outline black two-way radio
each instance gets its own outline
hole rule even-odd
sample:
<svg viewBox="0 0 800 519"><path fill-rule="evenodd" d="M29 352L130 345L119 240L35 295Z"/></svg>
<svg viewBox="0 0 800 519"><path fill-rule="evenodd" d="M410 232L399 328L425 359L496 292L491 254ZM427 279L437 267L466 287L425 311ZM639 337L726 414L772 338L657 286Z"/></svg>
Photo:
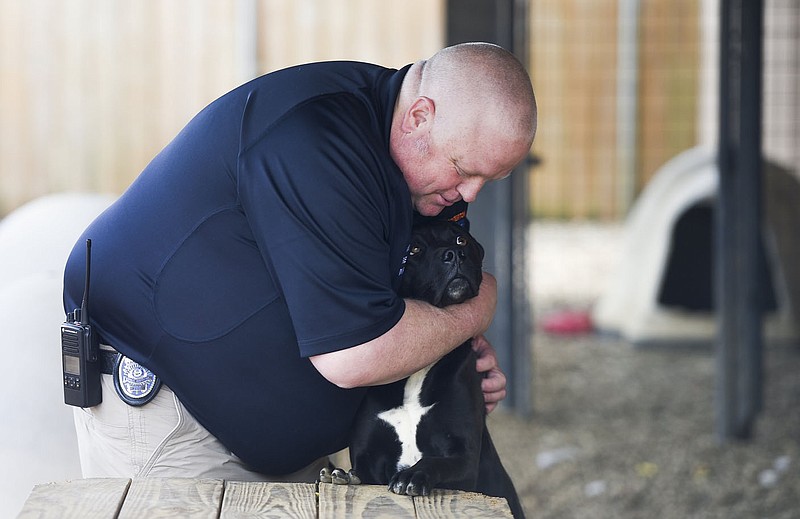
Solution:
<svg viewBox="0 0 800 519"><path fill-rule="evenodd" d="M86 239L86 261L85 284L81 307L68 313L65 321L61 326L61 339L64 389L64 400L66 404L81 407L92 407L102 402L102 393L100 380L101 370L101 362L98 356L99 344L97 337L89 323L89 309L88 304L90 280L91 256L91 239Z"/></svg>

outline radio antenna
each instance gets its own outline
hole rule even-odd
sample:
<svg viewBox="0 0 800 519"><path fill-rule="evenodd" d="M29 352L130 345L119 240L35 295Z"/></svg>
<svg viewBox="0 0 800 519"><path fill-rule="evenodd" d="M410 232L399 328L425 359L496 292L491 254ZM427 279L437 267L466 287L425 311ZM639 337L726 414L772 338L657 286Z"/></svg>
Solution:
<svg viewBox="0 0 800 519"><path fill-rule="evenodd" d="M90 282L91 252L91 239L86 239L86 262L85 285L83 297L81 305L81 324L86 326L89 322L88 309L88 302Z"/></svg>

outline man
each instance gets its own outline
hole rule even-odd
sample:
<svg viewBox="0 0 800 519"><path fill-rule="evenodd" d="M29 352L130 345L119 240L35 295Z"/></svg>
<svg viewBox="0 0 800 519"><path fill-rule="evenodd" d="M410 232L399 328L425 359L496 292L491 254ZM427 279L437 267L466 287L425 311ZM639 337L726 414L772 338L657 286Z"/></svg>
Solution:
<svg viewBox="0 0 800 519"><path fill-rule="evenodd" d="M91 320L103 343L155 373L165 384L153 400L137 408L117 399L111 377L103 375L103 404L75 412L84 476L171 476L312 481L327 455L346 446L349 426L367 387L399 380L433 362L469 338L475 336L488 410L505 396L505 381L491 346L481 335L491 323L496 303L495 279L486 273L477 298L444 309L395 296L414 217L459 218L486 182L505 177L528 154L536 129L536 104L528 75L512 54L490 44L464 44L441 50L432 57L397 71L363 63L337 62L302 65L262 76L236 89L209 105L152 161L127 191L87 229L70 257L65 274L65 309L79 307L83 286L86 238L92 239Z"/></svg>

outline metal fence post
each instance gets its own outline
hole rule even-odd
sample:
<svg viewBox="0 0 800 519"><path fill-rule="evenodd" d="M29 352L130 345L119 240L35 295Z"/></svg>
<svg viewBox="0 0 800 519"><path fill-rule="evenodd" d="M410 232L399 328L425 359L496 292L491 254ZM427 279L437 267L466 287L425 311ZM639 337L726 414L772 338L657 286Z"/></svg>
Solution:
<svg viewBox="0 0 800 519"><path fill-rule="evenodd" d="M751 435L755 418L761 408L762 384L763 303L758 286L761 235L762 207L761 183L762 179L761 130L763 0L721 0L720 113L718 164L720 177L716 230L717 264L716 292L719 328L717 341L715 402L717 435L721 442L731 438L746 438Z"/></svg>

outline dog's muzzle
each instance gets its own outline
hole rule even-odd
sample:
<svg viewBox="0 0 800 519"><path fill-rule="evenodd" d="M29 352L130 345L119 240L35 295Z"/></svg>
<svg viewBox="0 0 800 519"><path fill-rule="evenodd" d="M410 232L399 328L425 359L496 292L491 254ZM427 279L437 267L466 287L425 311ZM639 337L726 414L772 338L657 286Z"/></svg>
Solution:
<svg viewBox="0 0 800 519"><path fill-rule="evenodd" d="M447 283L446 290L447 298L454 303L460 303L475 295L470 284L466 278L459 276L452 279Z"/></svg>

